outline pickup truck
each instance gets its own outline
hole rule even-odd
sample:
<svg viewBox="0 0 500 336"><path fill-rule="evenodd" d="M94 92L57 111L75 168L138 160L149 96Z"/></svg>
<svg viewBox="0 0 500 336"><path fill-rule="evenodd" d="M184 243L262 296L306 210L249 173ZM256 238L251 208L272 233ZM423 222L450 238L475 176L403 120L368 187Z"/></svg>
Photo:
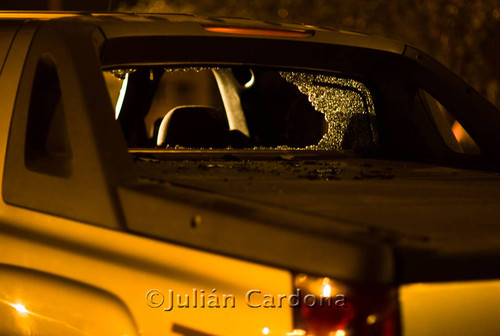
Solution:
<svg viewBox="0 0 500 336"><path fill-rule="evenodd" d="M326 336L367 335L497 335L500 294L500 131L500 112L448 69L412 46L371 36L304 25L280 24L233 18L209 18L170 14L2 12L0 22L0 335L303 335Z"/></svg>

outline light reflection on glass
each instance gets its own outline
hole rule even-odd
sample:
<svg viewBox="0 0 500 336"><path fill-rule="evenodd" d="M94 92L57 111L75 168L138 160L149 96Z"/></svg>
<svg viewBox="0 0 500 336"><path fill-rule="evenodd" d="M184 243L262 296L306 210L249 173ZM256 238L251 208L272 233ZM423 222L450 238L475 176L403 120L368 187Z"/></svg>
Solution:
<svg viewBox="0 0 500 336"><path fill-rule="evenodd" d="M122 88L121 86L119 97L116 105L115 112L115 119L119 119L118 118L120 114L123 103L124 100L127 87L129 75L129 73L126 73L123 81Z"/></svg>

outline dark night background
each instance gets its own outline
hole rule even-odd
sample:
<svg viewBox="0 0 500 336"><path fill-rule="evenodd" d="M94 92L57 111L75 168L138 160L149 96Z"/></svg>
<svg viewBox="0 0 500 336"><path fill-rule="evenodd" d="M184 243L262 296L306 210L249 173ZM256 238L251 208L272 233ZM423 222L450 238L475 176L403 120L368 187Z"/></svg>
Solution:
<svg viewBox="0 0 500 336"><path fill-rule="evenodd" d="M0 9L63 10L91 10L104 11L109 8L115 11L159 12L176 12L189 13L205 16L236 16L267 20L310 24L368 33L409 43L426 52L449 67L500 108L500 0L413 0L409 1L389 0L257 0L250 1L238 0L206 0L202 1L186 0L51 0L28 1L0 0Z"/></svg>

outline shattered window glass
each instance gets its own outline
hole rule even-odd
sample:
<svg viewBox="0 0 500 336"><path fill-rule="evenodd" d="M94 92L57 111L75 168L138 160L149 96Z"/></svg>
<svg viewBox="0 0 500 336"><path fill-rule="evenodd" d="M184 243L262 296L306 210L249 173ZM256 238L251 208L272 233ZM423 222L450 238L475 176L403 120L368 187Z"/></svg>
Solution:
<svg viewBox="0 0 500 336"><path fill-rule="evenodd" d="M350 148L359 150L368 149L377 143L377 133L375 111L371 94L363 84L357 81L328 75L291 72L281 72L280 74L289 82L297 86L298 90L307 96L309 101L316 110L324 114L328 127L327 131L317 145L307 146L311 149L340 150Z"/></svg>
<svg viewBox="0 0 500 336"><path fill-rule="evenodd" d="M281 70L253 67L144 67L105 70L104 74L112 102L119 110L116 114L128 143L133 148L180 149L241 149L264 150L322 150L366 152L376 149L378 141L375 110L371 94L365 85L356 80L331 74Z"/></svg>
<svg viewBox="0 0 500 336"><path fill-rule="evenodd" d="M136 71L136 69L130 68L126 68L122 69L113 69L105 72L114 75L115 77L119 79L124 80L127 75Z"/></svg>

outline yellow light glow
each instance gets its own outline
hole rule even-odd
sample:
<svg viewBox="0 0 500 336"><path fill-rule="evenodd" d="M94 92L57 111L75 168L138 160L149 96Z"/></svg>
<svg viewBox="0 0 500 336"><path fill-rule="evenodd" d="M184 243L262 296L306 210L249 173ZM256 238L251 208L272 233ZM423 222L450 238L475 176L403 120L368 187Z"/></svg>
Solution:
<svg viewBox="0 0 500 336"><path fill-rule="evenodd" d="M291 332L289 332L288 331L287 336L304 336L306 335L306 331L301 329L295 329Z"/></svg>
<svg viewBox="0 0 500 336"><path fill-rule="evenodd" d="M262 334L265 335L269 335L270 333L270 329L268 327L264 327L262 331Z"/></svg>
<svg viewBox="0 0 500 336"><path fill-rule="evenodd" d="M120 114L123 103L125 96L127 88L129 75L130 74L126 73L122 85L117 103L115 109L115 119L119 119L118 118Z"/></svg>
<svg viewBox="0 0 500 336"><path fill-rule="evenodd" d="M16 309L18 313L22 314L26 314L29 313L29 312L23 304L12 304L12 306Z"/></svg>
<svg viewBox="0 0 500 336"><path fill-rule="evenodd" d="M306 274L300 274L296 276L295 281L296 286L300 286L304 284L306 282L307 278L308 278Z"/></svg>
<svg viewBox="0 0 500 336"><path fill-rule="evenodd" d="M367 324L372 325L376 323L377 319L376 315L372 314L367 317L366 322Z"/></svg>
<svg viewBox="0 0 500 336"><path fill-rule="evenodd" d="M329 282L329 280L328 278L324 278L323 280L322 291L321 289L322 295L323 297L327 298L331 296L332 288Z"/></svg>
<svg viewBox="0 0 500 336"><path fill-rule="evenodd" d="M345 336L346 334L347 333L343 330L337 330L334 335L337 336Z"/></svg>

